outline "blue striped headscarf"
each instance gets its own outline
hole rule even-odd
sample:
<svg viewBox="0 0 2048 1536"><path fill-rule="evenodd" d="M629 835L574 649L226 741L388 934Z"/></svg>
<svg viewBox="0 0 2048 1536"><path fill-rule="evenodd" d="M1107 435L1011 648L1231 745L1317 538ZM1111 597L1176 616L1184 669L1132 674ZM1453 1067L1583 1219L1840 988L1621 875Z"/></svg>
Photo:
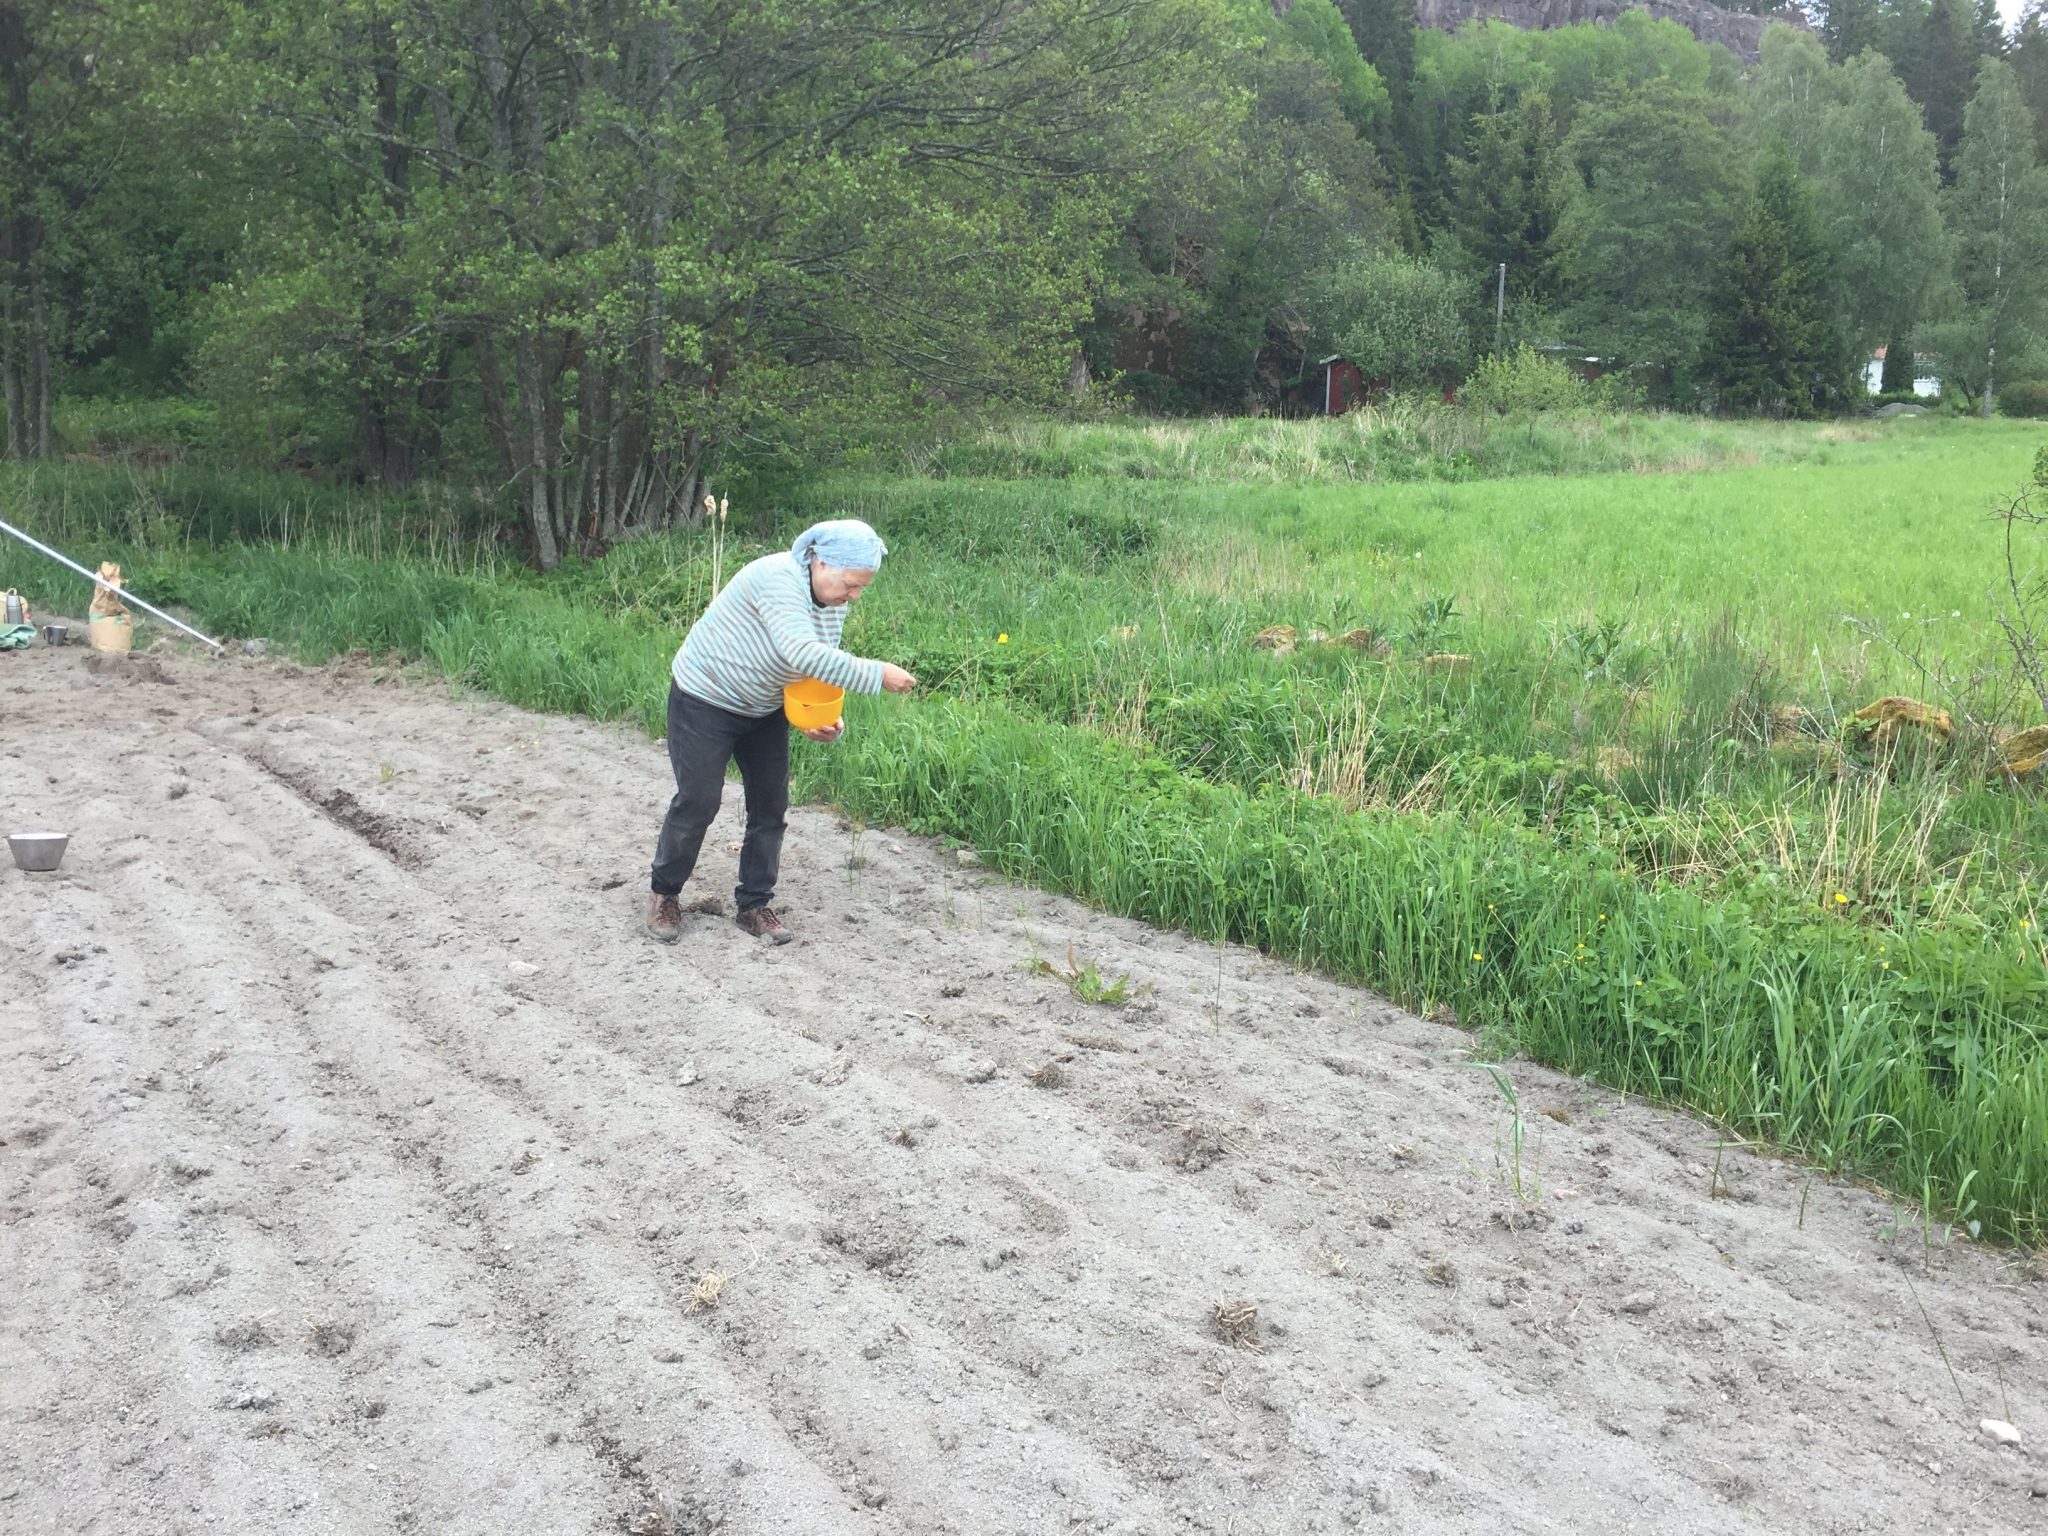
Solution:
<svg viewBox="0 0 2048 1536"><path fill-rule="evenodd" d="M836 519L815 524L805 530L792 545L791 554L798 564L807 566L813 556L821 564L842 569L859 570L878 570L887 549L879 535L866 523L857 519Z"/></svg>

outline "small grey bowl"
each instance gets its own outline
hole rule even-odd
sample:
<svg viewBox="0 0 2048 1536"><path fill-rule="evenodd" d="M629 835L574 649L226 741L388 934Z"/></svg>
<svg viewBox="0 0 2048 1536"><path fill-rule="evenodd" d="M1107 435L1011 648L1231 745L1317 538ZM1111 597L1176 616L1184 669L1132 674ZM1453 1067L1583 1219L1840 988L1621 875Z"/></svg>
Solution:
<svg viewBox="0 0 2048 1536"><path fill-rule="evenodd" d="M58 869L68 844L68 834L49 832L27 832L8 835L7 843L18 868L26 872L52 872Z"/></svg>
<svg viewBox="0 0 2048 1536"><path fill-rule="evenodd" d="M53 646L62 646L68 643L69 626L60 624L45 624L42 631L46 645Z"/></svg>

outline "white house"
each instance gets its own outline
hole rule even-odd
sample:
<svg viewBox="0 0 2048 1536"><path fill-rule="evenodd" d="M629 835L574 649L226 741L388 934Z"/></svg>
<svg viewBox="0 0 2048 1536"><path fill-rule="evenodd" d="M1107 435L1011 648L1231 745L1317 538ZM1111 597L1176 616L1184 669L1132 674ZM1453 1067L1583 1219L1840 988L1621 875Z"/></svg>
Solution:
<svg viewBox="0 0 2048 1536"><path fill-rule="evenodd" d="M1878 394L1881 390L1881 380L1887 353L1886 347L1879 347L1866 365L1864 372L1867 394ZM1940 392L1940 380L1933 375L1921 376L1918 369L1926 360L1925 355L1915 353L1915 376L1912 382L1914 394L1924 397L1937 396Z"/></svg>

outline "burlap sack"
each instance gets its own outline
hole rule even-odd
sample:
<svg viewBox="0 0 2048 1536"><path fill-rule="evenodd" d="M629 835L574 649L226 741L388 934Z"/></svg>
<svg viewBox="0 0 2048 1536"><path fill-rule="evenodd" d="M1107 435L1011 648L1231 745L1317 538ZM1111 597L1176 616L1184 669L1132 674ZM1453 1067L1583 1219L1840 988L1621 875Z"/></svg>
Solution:
<svg viewBox="0 0 2048 1536"><path fill-rule="evenodd" d="M94 619L124 617L128 612L116 591L110 590L105 586L96 585L89 609L89 617ZM99 575L102 581L109 583L115 588L119 587L122 579L120 567L114 562L103 562L99 568Z"/></svg>

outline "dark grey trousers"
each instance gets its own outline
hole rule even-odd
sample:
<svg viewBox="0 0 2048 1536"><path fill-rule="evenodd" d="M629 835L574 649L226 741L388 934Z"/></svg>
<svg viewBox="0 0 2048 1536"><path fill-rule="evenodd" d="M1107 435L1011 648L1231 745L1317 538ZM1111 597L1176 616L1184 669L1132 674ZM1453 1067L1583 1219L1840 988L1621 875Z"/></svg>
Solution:
<svg viewBox="0 0 2048 1536"><path fill-rule="evenodd" d="M681 691L672 683L668 701L667 745L677 787L661 827L652 868L651 889L657 894L678 894L693 872L706 832L718 812L727 763L737 761L743 784L746 820L735 893L736 906L743 912L770 902L776 885L789 796L789 726L781 712L757 718L732 713Z"/></svg>

